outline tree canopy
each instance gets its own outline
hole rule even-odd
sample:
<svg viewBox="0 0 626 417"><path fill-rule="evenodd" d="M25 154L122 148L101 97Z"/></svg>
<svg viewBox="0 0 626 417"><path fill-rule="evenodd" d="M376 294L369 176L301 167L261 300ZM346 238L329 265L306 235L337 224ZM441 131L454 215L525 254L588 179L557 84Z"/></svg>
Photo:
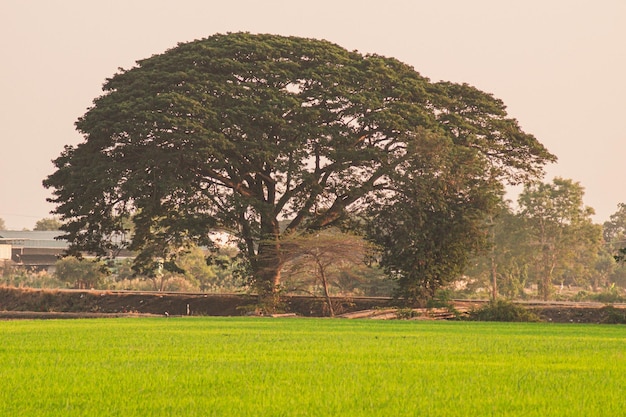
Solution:
<svg viewBox="0 0 626 417"><path fill-rule="evenodd" d="M538 182L526 185L518 199L518 210L514 211L508 204L503 204L499 213L494 217L491 232L491 247L486 256L479 257L473 269L466 275L486 281L484 276L489 276L493 290L493 299L498 293L510 298L524 296L524 289L535 283L538 296L547 301L553 296L555 285L592 285L595 290L600 282L606 282L612 273L612 261L603 248L602 227L592 222L593 209L584 205L584 189L578 182L557 177L549 183Z"/></svg>
<svg viewBox="0 0 626 417"><path fill-rule="evenodd" d="M56 218L44 218L37 221L33 230L36 231L54 231L59 230L62 225L61 221Z"/></svg>
<svg viewBox="0 0 626 417"><path fill-rule="evenodd" d="M533 267L529 270L537 282L539 296L547 301L551 295L553 282L558 276L562 281L568 276L582 276L587 275L576 268L591 265L598 254L602 239L602 227L593 223L591 217L594 213L593 209L583 204L584 189L580 184L571 180L557 177L550 183L539 183L527 185L519 197L520 214L524 220L524 226L528 235L526 243L529 247Z"/></svg>
<svg viewBox="0 0 626 417"><path fill-rule="evenodd" d="M518 183L540 176L544 165L556 158L511 118L500 100L464 83L432 82L396 59L352 52L326 41L293 37L232 33L181 44L163 53L137 62L134 68L122 70L104 83L104 93L75 125L86 140L76 146L68 146L54 162L56 169L43 183L53 190L53 198L72 252L85 251L105 256L125 247L139 252L135 267L147 271L156 268L155 258L163 258L165 266L175 268L176 259L191 242L211 246L213 230L227 231L238 240L259 292L272 292L280 286L281 237L297 231L312 231L335 225L350 217L372 225L372 239L398 247L406 242L388 237L403 230L388 214L400 215L412 226L407 229L416 248L427 239L433 249L412 251L405 255L422 258L414 262L433 265L434 274L450 274L462 253L446 253L456 237L464 236L472 242L480 237L474 221L490 208L490 199L501 192L503 182ZM389 262L389 268L405 277L415 263ZM383 260L392 261L391 251Z"/></svg>

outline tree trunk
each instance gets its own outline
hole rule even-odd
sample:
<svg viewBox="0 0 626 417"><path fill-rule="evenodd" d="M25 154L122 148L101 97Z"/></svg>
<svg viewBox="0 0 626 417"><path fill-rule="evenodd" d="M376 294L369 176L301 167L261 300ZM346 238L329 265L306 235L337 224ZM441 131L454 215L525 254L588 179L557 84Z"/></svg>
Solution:
<svg viewBox="0 0 626 417"><path fill-rule="evenodd" d="M544 301L548 301L553 293L553 288L552 284L553 278L553 272L555 267L554 263L549 264L544 266L542 275L540 280L538 289L540 298Z"/></svg>
<svg viewBox="0 0 626 417"><path fill-rule="evenodd" d="M497 267L495 251L495 245L492 249L490 262L491 264L491 268L490 269L492 285L491 297L492 301L496 301L498 295L497 280Z"/></svg>
<svg viewBox="0 0 626 417"><path fill-rule="evenodd" d="M324 293L327 303L329 310L330 317L334 317L335 315L334 309L333 307L331 298L329 292L328 284L326 276L323 265L318 261L317 260L318 267L318 271L320 275L320 278L322 282Z"/></svg>
<svg viewBox="0 0 626 417"><path fill-rule="evenodd" d="M255 261L252 263L256 289L259 297L259 305L267 312L275 312L278 306L279 300L279 293L281 278L281 271L283 263L281 251L280 238L280 232L278 222L274 219L267 221L262 220L262 230L267 238L262 240L259 244L258 250Z"/></svg>

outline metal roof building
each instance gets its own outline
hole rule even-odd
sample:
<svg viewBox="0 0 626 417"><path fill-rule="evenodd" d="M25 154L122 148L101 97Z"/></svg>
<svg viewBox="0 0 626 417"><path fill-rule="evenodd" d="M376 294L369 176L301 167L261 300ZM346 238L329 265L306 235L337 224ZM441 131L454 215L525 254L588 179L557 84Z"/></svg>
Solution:
<svg viewBox="0 0 626 417"><path fill-rule="evenodd" d="M45 270L53 266L68 246L67 241L54 239L64 233L60 231L0 231L0 256L6 260L10 252L10 259L18 265L35 270Z"/></svg>

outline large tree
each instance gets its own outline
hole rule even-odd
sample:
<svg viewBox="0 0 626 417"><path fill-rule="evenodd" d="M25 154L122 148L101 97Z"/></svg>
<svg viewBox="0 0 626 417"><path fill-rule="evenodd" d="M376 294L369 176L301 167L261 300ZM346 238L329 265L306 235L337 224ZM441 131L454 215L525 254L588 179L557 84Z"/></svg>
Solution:
<svg viewBox="0 0 626 417"><path fill-rule="evenodd" d="M330 42L302 38L234 33L181 44L165 53L139 61L134 69L122 70L104 83L104 93L75 125L86 139L77 146L68 146L54 162L57 169L43 183L53 190L53 199L72 252L87 251L103 256L125 247L140 252L135 266L142 271L156 268L156 257L175 269L176 258L189 243L211 245L210 230L223 229L239 240L259 292L272 292L279 286L282 263L280 245L282 235L328 227L369 206L378 207L366 215L385 215L384 206L412 221L413 208L427 214L408 231L429 239L446 233L446 246L459 234L476 233L476 228L446 224L460 216L465 203L470 200L470 217L481 215L490 193L500 191L502 180L517 182L540 175L544 163L556 159L532 136L523 132L514 119L508 118L502 102L470 86L450 83L432 83L407 65L391 58L350 52ZM415 256L438 256L421 262L452 264L457 261L436 248L415 253ZM412 265L398 263L392 268L401 275ZM379 236L394 231L380 227L376 229ZM429 189L427 199L414 194ZM130 218L133 224L131 237L126 225ZM444 274L458 268L442 268Z"/></svg>

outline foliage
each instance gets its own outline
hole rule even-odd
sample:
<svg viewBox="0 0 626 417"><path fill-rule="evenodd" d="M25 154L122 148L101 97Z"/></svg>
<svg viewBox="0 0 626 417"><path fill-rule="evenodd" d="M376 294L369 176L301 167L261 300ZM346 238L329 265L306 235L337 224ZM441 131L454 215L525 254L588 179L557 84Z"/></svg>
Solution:
<svg viewBox="0 0 626 417"><path fill-rule="evenodd" d="M4 219L0 218L0 230L6 230L6 225Z"/></svg>
<svg viewBox="0 0 626 417"><path fill-rule="evenodd" d="M623 206L601 227L591 222L591 209L582 205L583 189L578 183L558 178L551 184L543 184L541 192L536 185L526 189L532 196L526 195L518 205L521 209L514 211L506 202L493 218L490 230L491 247L487 252L473 260L466 274L475 285L483 288L491 285L493 274L496 275L499 294L511 299L527 297L531 282L537 283L543 297L552 297L555 284L562 288L578 287L596 292L613 285L625 287L626 283L626 268L613 259L625 235L626 220L622 219L626 212ZM572 297L576 300L593 299L593 294L584 293ZM567 294L557 294L561 299L568 298Z"/></svg>
<svg viewBox="0 0 626 417"><path fill-rule="evenodd" d="M37 221L33 230L36 231L53 231L60 230L62 223L57 217L53 217L51 218L44 218Z"/></svg>
<svg viewBox="0 0 626 417"><path fill-rule="evenodd" d="M454 306L452 302L452 291L445 289L439 289L435 294L435 296L426 303L426 308L446 308L453 312L457 313Z"/></svg>
<svg viewBox="0 0 626 417"><path fill-rule="evenodd" d="M129 280L135 278L135 273L132 269L133 258L118 258L107 261L107 266L109 269L111 277L114 282L120 282L125 280Z"/></svg>
<svg viewBox="0 0 626 417"><path fill-rule="evenodd" d="M0 277L0 285L2 286L24 288L66 288L67 283L58 279L55 275L44 271L35 271L13 265L10 263L5 263L1 269L2 273Z"/></svg>
<svg viewBox="0 0 626 417"><path fill-rule="evenodd" d="M608 324L626 324L626 309L618 309L611 305L603 307L603 311L605 315L604 320L603 318L603 323Z"/></svg>
<svg viewBox="0 0 626 417"><path fill-rule="evenodd" d="M626 302L626 296L624 296L618 287L614 283L612 285L601 292L593 295L591 298L593 300L606 303L617 303Z"/></svg>
<svg viewBox="0 0 626 417"><path fill-rule="evenodd" d="M440 143L433 143L428 152L421 151L410 160L411 167L420 169L420 175L406 175L396 179L393 197L382 204L374 203L369 206L367 229L368 235L382 250L380 263L390 275L398 281L399 295L412 300L426 300L433 297L436 291L461 275L473 254L486 246L485 216L494 209L499 193L494 191L499 189L497 185L476 180L482 174L484 167L477 163L471 151L460 151L451 146L444 146Z"/></svg>
<svg viewBox="0 0 626 417"><path fill-rule="evenodd" d="M461 270L470 251L481 245L482 232L475 223L490 207L489 198L502 189L501 181L518 182L539 176L545 163L556 159L534 137L522 131L515 120L507 117L503 102L466 84L432 83L410 67L394 59L348 51L329 42L302 38L233 33L182 44L166 52L138 62L135 68L121 71L105 82L104 93L75 125L86 140L76 146L68 146L54 162L57 170L43 182L50 189L72 254L82 251L104 256L127 248L138 252L134 268L147 276L156 273L162 260L163 269L179 273L178 258L193 244L212 247L211 229L226 231L238 241L246 265L260 294L278 290L283 262L280 256L280 237L299 231L312 231L338 224L351 213L362 214L369 205L375 241L388 242L382 262L409 294L425 296ZM409 226L404 233L416 242L397 258L390 255L409 243L394 226L402 222ZM416 191L433 189L422 199ZM289 224L282 230L279 221L286 219ZM421 281L422 272L428 276L428 284ZM397 223L386 214L399 215ZM404 262L414 255L416 262Z"/></svg>
<svg viewBox="0 0 626 417"><path fill-rule="evenodd" d="M494 213L487 221L489 246L487 250L481 253L471 261L471 265L465 273L474 283L473 287L491 288L491 299L496 299L499 295L512 299L524 296L524 289L528 281L528 257L523 243L526 238L526 231L522 218L514 212L508 201L501 201Z"/></svg>
<svg viewBox="0 0 626 417"><path fill-rule="evenodd" d="M111 260L107 263L113 282L108 286L115 289L171 291L214 293L221 292L225 293L245 290L245 283L238 279L234 271L234 258L236 254L236 250L226 247L215 251L211 251L192 245L188 250L180 254L178 262L182 272L172 272L165 270L150 276L138 275L132 268L132 258Z"/></svg>
<svg viewBox="0 0 626 417"><path fill-rule="evenodd" d="M620 284L626 287L626 267L624 267L626 256L626 204L620 203L616 212L610 216L609 221L605 222L603 226L603 235L607 246L607 250L612 257L617 262L618 267L611 269L607 281Z"/></svg>
<svg viewBox="0 0 626 417"><path fill-rule="evenodd" d="M396 317L401 320L409 320L420 316L422 314L412 308L406 307L399 307L396 311Z"/></svg>
<svg viewBox="0 0 626 417"><path fill-rule="evenodd" d="M492 301L478 309L470 311L469 318L470 320L479 321L490 321L513 322L536 322L540 321L539 317L525 308L512 302L498 299Z"/></svg>
<svg viewBox="0 0 626 417"><path fill-rule="evenodd" d="M473 415L542 416L617 416L622 414L626 381L623 340L624 329L616 326L564 325L533 323L481 323L303 319L201 318L54 320L21 320L1 322L0 375L4 384L0 394L0 413L7 416L163 416L318 416L397 416L409 414L435 416Z"/></svg>
<svg viewBox="0 0 626 417"><path fill-rule="evenodd" d="M538 183L526 186L519 198L520 212L527 233L526 244L529 248L533 267L530 271L538 285L539 296L545 300L549 299L552 293L554 280L573 281L578 277L591 275L593 266L598 255L602 241L600 226L593 224L591 217L594 210L583 205L584 190L579 183L556 177L552 183Z"/></svg>
<svg viewBox="0 0 626 417"><path fill-rule="evenodd" d="M518 210L513 212L508 203L501 204L500 209L490 221L490 250L474 260L467 274L484 285L494 288L494 279L499 294L511 298L523 297L525 290L532 281L537 284L539 297L546 300L552 297L555 284L599 287L600 283L606 282L614 270L608 259L602 245L601 226L592 223L593 210L583 204L584 191L580 184L557 177L551 183L536 183L526 185L518 200Z"/></svg>
<svg viewBox="0 0 626 417"><path fill-rule="evenodd" d="M603 236L605 241L612 251L616 251L624 246L626 242L626 204L619 202L617 211L611 215L608 221L603 224Z"/></svg>
<svg viewBox="0 0 626 417"><path fill-rule="evenodd" d="M184 281L189 285L198 288L200 292L232 292L245 288L245 283L240 281L233 270L234 267L232 253L230 256L227 250L223 250L209 251L193 245L188 251L181 255L178 264L183 272L177 273L166 272L162 274L171 280L176 279L181 282ZM172 284L167 285L171 288Z"/></svg>
<svg viewBox="0 0 626 417"><path fill-rule="evenodd" d="M601 286L606 287L611 285L611 283L615 284L615 279L620 275L619 266L611 255L606 246L602 246L599 252L593 267L593 272L590 281L591 286L594 291L597 291Z"/></svg>
<svg viewBox="0 0 626 417"><path fill-rule="evenodd" d="M103 282L108 273L105 264L97 260L79 259L71 256L58 260L55 264L55 276L60 280L78 289L83 289L98 288Z"/></svg>

